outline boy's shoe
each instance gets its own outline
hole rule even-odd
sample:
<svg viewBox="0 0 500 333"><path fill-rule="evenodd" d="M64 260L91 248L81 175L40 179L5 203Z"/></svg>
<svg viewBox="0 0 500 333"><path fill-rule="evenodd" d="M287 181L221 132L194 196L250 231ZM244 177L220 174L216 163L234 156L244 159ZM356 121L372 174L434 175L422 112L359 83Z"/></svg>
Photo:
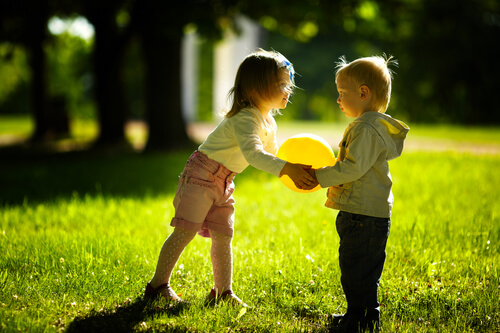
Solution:
<svg viewBox="0 0 500 333"><path fill-rule="evenodd" d="M332 315L330 319L330 323L329 332L342 333L368 333L379 332L379 328L380 324L378 316L375 318L370 318L367 316L362 316L354 314L352 315L346 313L345 315Z"/></svg>
<svg viewBox="0 0 500 333"><path fill-rule="evenodd" d="M370 318L368 315L365 319L366 322L367 332L380 332L380 320L378 316L375 318Z"/></svg>
<svg viewBox="0 0 500 333"><path fill-rule="evenodd" d="M339 325L342 321L347 319L347 313L345 314L332 314L332 315L328 317L328 326L331 327L335 327Z"/></svg>
<svg viewBox="0 0 500 333"><path fill-rule="evenodd" d="M168 301L183 302L181 298L176 294L170 286L169 283L166 283L162 284L156 288L153 288L149 282L148 282L146 286L144 297L144 299L149 300L153 300L161 296L165 298Z"/></svg>
<svg viewBox="0 0 500 333"><path fill-rule="evenodd" d="M246 304L239 298L234 294L232 290L227 290L222 293L218 295L215 289L216 288L213 288L207 297L207 302L206 300L207 305L215 305L218 301L222 301L227 302L234 305L238 305L243 307L247 307L247 304Z"/></svg>

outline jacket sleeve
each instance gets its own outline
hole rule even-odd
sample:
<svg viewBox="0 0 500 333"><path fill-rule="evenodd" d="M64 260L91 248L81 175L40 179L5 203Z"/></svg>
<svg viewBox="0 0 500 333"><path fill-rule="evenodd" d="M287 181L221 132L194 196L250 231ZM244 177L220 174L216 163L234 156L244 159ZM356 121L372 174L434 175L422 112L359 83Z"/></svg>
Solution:
<svg viewBox="0 0 500 333"><path fill-rule="evenodd" d="M326 167L316 170L316 176L318 181L322 187L326 187L335 186L352 182L362 177L375 163L381 154L385 149L385 145L382 139L372 127L361 125L359 129L354 130L350 133L346 143L346 158L342 161L337 161L335 165Z"/></svg>
<svg viewBox="0 0 500 333"><path fill-rule="evenodd" d="M280 159L265 150L259 135L260 131L261 131L259 121L250 113L246 113L235 119L233 126L234 135L244 157L249 164L256 168L279 177L282 169L286 163L286 161Z"/></svg>

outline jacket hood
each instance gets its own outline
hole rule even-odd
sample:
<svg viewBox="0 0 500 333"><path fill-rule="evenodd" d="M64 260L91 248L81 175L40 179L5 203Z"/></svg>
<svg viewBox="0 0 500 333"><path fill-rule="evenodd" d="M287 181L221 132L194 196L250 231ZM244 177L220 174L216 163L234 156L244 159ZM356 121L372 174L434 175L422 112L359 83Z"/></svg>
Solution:
<svg viewBox="0 0 500 333"><path fill-rule="evenodd" d="M370 124L377 132L384 141L387 147L387 160L395 159L401 155L404 145L404 141L410 128L403 122L391 117L389 115L377 112L366 112L354 121L356 122L364 122Z"/></svg>

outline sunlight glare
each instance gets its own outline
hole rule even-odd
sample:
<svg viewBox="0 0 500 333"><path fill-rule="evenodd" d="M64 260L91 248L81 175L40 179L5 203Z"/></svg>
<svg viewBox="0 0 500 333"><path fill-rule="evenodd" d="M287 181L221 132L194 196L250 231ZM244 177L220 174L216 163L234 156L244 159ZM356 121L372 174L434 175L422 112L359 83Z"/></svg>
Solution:
<svg viewBox="0 0 500 333"><path fill-rule="evenodd" d="M48 28L50 32L54 35L58 35L66 32L74 36L79 37L88 41L94 36L95 31L93 26L85 17L79 16L73 19L72 18L65 19L55 16L49 20L48 24Z"/></svg>

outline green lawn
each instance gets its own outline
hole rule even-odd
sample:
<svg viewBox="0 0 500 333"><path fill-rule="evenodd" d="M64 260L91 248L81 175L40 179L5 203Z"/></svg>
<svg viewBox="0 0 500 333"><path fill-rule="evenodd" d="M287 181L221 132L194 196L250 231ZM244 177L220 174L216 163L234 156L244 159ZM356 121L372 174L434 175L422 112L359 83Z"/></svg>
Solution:
<svg viewBox="0 0 500 333"><path fill-rule="evenodd" d="M178 152L174 154L72 155L5 159L0 153L0 331L56 332L125 331L216 332L326 332L326 315L344 311L346 304L340 284L335 223L336 211L324 207L325 189L306 195L292 192L272 176L251 168L236 177L236 230L234 240L234 291L252 307L246 312L229 306L205 307L204 298L212 286L209 241L197 236L183 254L173 274L172 286L190 304L183 308L141 303L142 289L153 274L160 245L172 230L168 225L173 213L172 202L178 175L191 151ZM384 332L500 332L500 283L499 278L500 242L500 154L477 155L452 151L426 152L409 150L390 164L394 182L395 204L387 252L388 256L381 283L382 327ZM474 144L500 141L496 131L487 139L481 139L482 129L476 128L478 142L471 139ZM467 138L471 131L454 127L456 138ZM306 131L315 133L315 127L310 123ZM422 127L421 133L437 133ZM319 133L326 128L321 124L317 127Z"/></svg>

